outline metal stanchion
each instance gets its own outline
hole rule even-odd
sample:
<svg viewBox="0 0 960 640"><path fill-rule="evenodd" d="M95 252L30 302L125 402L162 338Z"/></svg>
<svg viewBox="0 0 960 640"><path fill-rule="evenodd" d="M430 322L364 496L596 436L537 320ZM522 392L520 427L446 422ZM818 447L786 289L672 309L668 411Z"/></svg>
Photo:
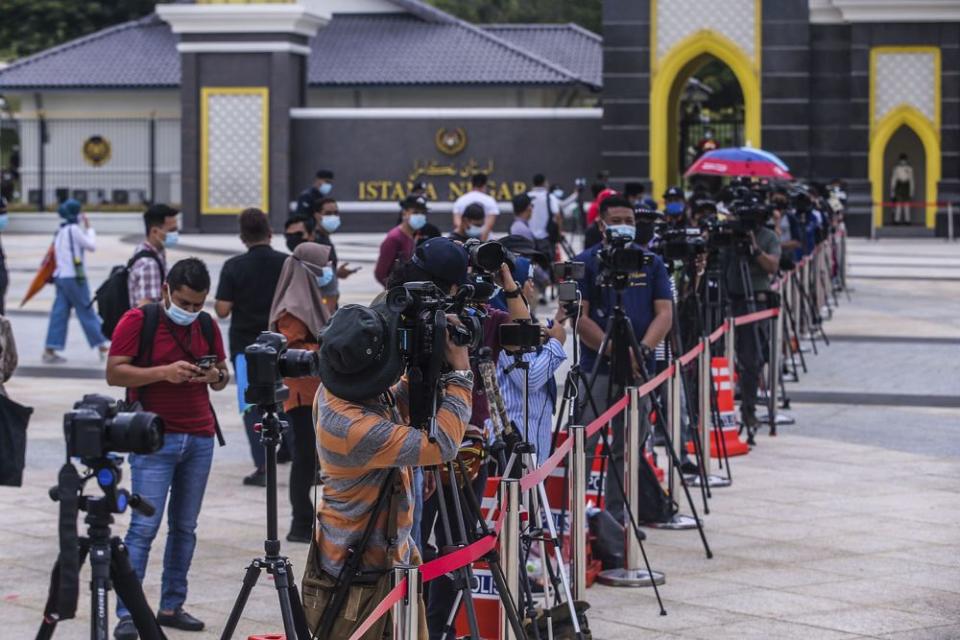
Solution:
<svg viewBox="0 0 960 640"><path fill-rule="evenodd" d="M783 321L782 315L783 307L781 300L780 312L772 318L772 326L769 350L768 377L768 423L774 431L777 424L778 396L777 392L780 376L780 358L782 349Z"/></svg>
<svg viewBox="0 0 960 640"><path fill-rule="evenodd" d="M667 452L668 470L668 494L680 505L680 496L683 491L682 470L673 463L674 457L680 459L682 453L679 449L683 446L681 437L682 417L682 407L681 403L682 389L682 374L679 360L675 360L674 364L675 368L674 373L665 384L665 396L661 405L666 412L666 419L670 440L676 449L673 455ZM651 528L675 530L683 530L697 528L697 522L692 516L676 512L671 519L665 522L649 522L644 525ZM664 443L665 448L670 444Z"/></svg>
<svg viewBox="0 0 960 640"><path fill-rule="evenodd" d="M954 231L953 212L952 201L947 201L947 228L948 234L947 241L951 243L954 239Z"/></svg>
<svg viewBox="0 0 960 640"><path fill-rule="evenodd" d="M624 449L624 484L627 504L633 509L641 500L639 482L640 482L639 465L648 464L643 453L640 416L640 400L637 387L629 387L625 390L629 399L625 418ZM602 583L611 586L640 587L665 584L665 574L658 572L650 573L642 569L643 561L639 542L632 527L628 526L624 529L625 541L625 567L621 569L613 569L602 571L597 579Z"/></svg>
<svg viewBox="0 0 960 640"><path fill-rule="evenodd" d="M414 566L399 565L394 567L393 580L394 587L403 580L407 579L407 589L403 598L394 604L392 611L392 628L394 640L418 640L419 634L419 628L420 576L418 568Z"/></svg>
<svg viewBox="0 0 960 640"><path fill-rule="evenodd" d="M584 425L569 425L568 430L568 437L572 439L573 444L567 458L571 521L570 528L571 590L574 600L586 601L586 531L587 527L586 512L586 460L585 429Z"/></svg>
<svg viewBox="0 0 960 640"><path fill-rule="evenodd" d="M505 513L503 524L499 538L501 562L507 590L513 596L519 593L520 569L519 549L520 543L519 537L520 529L520 502L519 479L509 478L503 478L500 484L500 491L502 498L502 508ZM500 640L523 640L517 637L501 605L499 613Z"/></svg>
<svg viewBox="0 0 960 640"><path fill-rule="evenodd" d="M701 440L703 475L706 479L709 487L725 487L731 485L731 480L726 477L711 474L711 447L713 427L712 422L713 412L711 398L712 391L711 362L712 356L709 338L703 336L701 343L703 350L698 359L698 400L699 436ZM698 487L701 481L698 475L692 483ZM719 456L720 442L715 447Z"/></svg>
<svg viewBox="0 0 960 640"><path fill-rule="evenodd" d="M733 384L735 367L735 319L731 312L727 319L724 335L724 343L725 357L727 362L727 366L730 373L730 383L732 388Z"/></svg>

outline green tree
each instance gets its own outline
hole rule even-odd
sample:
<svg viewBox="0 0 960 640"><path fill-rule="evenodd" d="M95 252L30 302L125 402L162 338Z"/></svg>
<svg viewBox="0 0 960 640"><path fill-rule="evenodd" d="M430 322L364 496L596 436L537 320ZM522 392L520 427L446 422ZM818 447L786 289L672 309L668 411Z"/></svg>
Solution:
<svg viewBox="0 0 960 640"><path fill-rule="evenodd" d="M153 11L157 0L0 0L0 60L9 60L25 56L119 23L147 15Z"/></svg>
<svg viewBox="0 0 960 640"><path fill-rule="evenodd" d="M599 34L601 30L601 10L602 0L427 0L434 6L470 22L479 23L500 23L521 22L544 23L562 23L573 22L589 30Z"/></svg>

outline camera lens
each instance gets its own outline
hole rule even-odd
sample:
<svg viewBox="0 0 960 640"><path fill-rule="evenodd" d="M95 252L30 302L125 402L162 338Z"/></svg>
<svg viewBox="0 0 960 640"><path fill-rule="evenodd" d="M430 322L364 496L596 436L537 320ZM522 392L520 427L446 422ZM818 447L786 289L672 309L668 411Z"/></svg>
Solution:
<svg viewBox="0 0 960 640"><path fill-rule="evenodd" d="M319 377L319 372L318 365L319 357L317 352L306 350L288 349L278 358L278 370L281 376L285 378Z"/></svg>
<svg viewBox="0 0 960 640"><path fill-rule="evenodd" d="M163 445L163 422L156 414L148 412L120 412L113 419L106 422L103 446L103 451L124 452L142 454L152 453L160 449Z"/></svg>

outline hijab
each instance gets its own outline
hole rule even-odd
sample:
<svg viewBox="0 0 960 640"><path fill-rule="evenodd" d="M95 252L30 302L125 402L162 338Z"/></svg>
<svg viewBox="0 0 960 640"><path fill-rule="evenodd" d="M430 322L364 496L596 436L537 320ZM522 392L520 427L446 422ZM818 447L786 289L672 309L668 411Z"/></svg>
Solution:
<svg viewBox="0 0 960 640"><path fill-rule="evenodd" d="M295 248L292 255L286 259L279 279L271 307L269 326L271 331L275 331L278 319L284 312L292 315L304 323L315 340L320 331L328 322L330 313L323 301L323 296L316 278L322 274L322 268L328 264L331 248L312 242L304 242Z"/></svg>
<svg viewBox="0 0 960 640"><path fill-rule="evenodd" d="M58 209L58 214L63 220L60 225L63 226L69 224L77 224L82 207L81 203L74 199L68 199L61 204Z"/></svg>

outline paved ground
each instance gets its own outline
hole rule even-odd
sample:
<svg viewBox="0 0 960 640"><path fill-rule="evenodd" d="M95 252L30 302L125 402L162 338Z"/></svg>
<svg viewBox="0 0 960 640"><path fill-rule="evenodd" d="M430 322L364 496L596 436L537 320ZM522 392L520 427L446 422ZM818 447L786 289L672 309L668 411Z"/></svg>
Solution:
<svg viewBox="0 0 960 640"><path fill-rule="evenodd" d="M756 450L734 461L734 486L716 490L705 526L716 557L706 560L695 532L650 531L647 549L655 568L668 574L662 591L669 615L660 618L650 591L595 586L588 592L594 636L608 640L650 638L822 639L849 638L960 639L960 351L960 246L936 241L883 241L879 243L851 242L852 303L843 299L827 331L834 343L807 361L811 372L789 387L796 425L782 428L777 438L760 435ZM61 414L85 392L111 392L101 380L99 359L83 344L78 325L71 326L67 367L54 370L39 363L50 299L47 291L23 310L11 312L24 366L8 387L13 397L37 409L31 426L24 488L0 490L0 638L33 638L46 592L46 571L56 552L56 506L45 496L62 458ZM200 524L198 548L191 576L189 610L209 622L208 634L171 633L177 639L218 637L247 560L261 552L263 491L239 486L250 465L231 391L214 398L227 434L228 446L218 450ZM6 235L3 240L14 275L8 302L18 300L49 237ZM365 267L350 284L347 301L367 301L377 290L371 274L376 242L355 234L338 240L338 254ZM255 590L236 637L280 629L272 587L266 581ZM105 237L88 271L100 282L109 266L125 260L131 249L116 237ZM234 238L186 236L183 244L200 248L215 271L225 251L240 247ZM87 613L81 609L80 619L63 623L57 638L87 638ZM154 606L158 596L161 553L152 556L145 588ZM305 559L306 545L284 545L299 571ZM281 498L281 532L289 511ZM115 530L123 532L128 518L120 516Z"/></svg>

